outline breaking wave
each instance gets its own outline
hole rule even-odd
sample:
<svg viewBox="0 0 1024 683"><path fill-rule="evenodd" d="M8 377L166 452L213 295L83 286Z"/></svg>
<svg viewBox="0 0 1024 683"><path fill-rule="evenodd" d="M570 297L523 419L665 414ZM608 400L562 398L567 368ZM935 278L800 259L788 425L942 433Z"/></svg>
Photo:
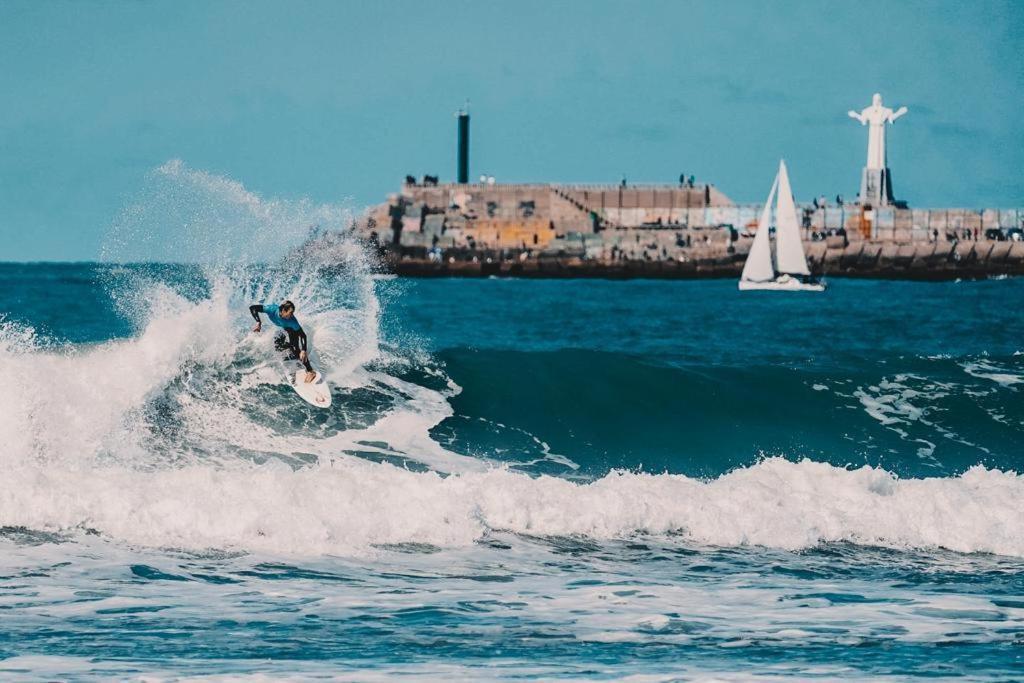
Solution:
<svg viewBox="0 0 1024 683"><path fill-rule="evenodd" d="M3 378L3 484L0 488L0 525L66 532L94 532L133 544L195 549L216 548L311 554L363 554L380 545L415 543L445 546L472 544L495 530L542 536L583 536L604 540L639 534L677 534L702 545L757 545L797 550L832 541L1024 556L1024 476L978 466L957 477L899 478L881 468L850 469L819 462L770 458L714 478L615 471L589 481L532 475L492 462L447 451L432 439L429 430L451 415L449 383L432 388L402 378L388 365L330 371L347 403L362 403L365 409L325 418L295 402L259 357L259 344L241 329L223 294L195 303L165 292L151 297L157 313L138 337L79 348L38 348L31 331L8 324L0 337L0 374ZM39 376L50 378L51 394L31 391Z"/></svg>
<svg viewBox="0 0 1024 683"><path fill-rule="evenodd" d="M94 531L128 543L199 550L211 548L307 554L366 554L375 546L409 543L447 547L471 544L495 530L540 536L579 536L610 540L638 534L675 534L706 546L757 545L795 550L838 541L903 548L934 548L1024 556L1024 513L1018 504L1024 494L1024 476L977 467L959 477L901 481L882 469L848 470L821 463L773 458L707 482L680 475L615 472L587 484L549 476L532 477L502 469L443 476L434 472L413 472L388 464L344 458L293 469L279 461L231 469L194 465L151 472L106 467L83 472L52 468L17 468L9 471L0 499L0 517L6 525L37 529Z"/></svg>
<svg viewBox="0 0 1024 683"><path fill-rule="evenodd" d="M380 339L381 300L372 262L346 233L350 213L342 209L262 199L237 183L171 162L154 173L148 192L126 210L105 249L107 290L134 330L129 337L76 346L38 338L33 329L9 322L0 323L0 468L0 525L66 533L97 533L116 541L147 546L308 554L367 554L379 546L410 543L447 547L471 544L498 530L537 536L581 536L598 539L671 534L708 546L757 545L796 550L835 541L1024 556L1024 476L976 465L957 477L901 478L886 470L771 457L706 478L615 470L580 474L574 461L543 448L539 458L562 469L555 476L517 469L514 457L468 456L444 445L435 437L460 390L437 361L414 348L391 347ZM248 302L293 299L318 351L317 363L336 387L335 410L318 411L296 401L269 360L269 336L249 333ZM917 420L911 393L891 402L866 389L854 394L884 425ZM1009 374L978 363L967 372L1010 385ZM140 255L176 266L131 265ZM558 357L557 367L572 368L575 360Z"/></svg>

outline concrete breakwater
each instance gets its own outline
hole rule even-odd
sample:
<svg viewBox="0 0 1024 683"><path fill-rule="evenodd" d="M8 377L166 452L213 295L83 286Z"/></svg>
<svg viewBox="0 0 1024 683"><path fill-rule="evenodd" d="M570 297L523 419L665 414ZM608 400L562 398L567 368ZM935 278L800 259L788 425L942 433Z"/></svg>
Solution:
<svg viewBox="0 0 1024 683"><path fill-rule="evenodd" d="M385 262L391 271L401 276L424 277L467 277L604 278L615 279L638 278L667 279L738 278L749 249L735 248L732 252L703 247L689 249L684 258L617 259L587 258L579 256L538 255L523 258L521 254L486 250L462 253L445 260L385 251ZM812 272L838 276L928 280L966 279L999 276L1024 276L1024 242L970 242L919 244L899 244L875 241L862 241L830 248L821 243L804 243Z"/></svg>
<svg viewBox="0 0 1024 683"><path fill-rule="evenodd" d="M409 185L361 218L355 227L367 240L379 248L386 267L401 276L463 276L653 278L738 277L756 233L759 205L737 205L713 186L691 181L675 186L492 185L485 184ZM805 250L812 271L828 275L917 279L952 279L1024 274L1024 210L914 209L894 205L880 208L823 199L798 207Z"/></svg>

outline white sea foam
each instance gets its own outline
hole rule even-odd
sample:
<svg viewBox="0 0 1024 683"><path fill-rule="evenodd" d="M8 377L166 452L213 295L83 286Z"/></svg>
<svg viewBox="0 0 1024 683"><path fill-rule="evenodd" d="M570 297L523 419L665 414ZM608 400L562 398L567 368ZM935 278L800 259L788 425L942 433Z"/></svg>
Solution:
<svg viewBox="0 0 1024 683"><path fill-rule="evenodd" d="M968 375L976 378L989 380L1003 387L1009 388L1024 383L1024 375L1018 373L1004 368L999 367L996 363L987 359L981 359L976 361L962 363L961 366Z"/></svg>
<svg viewBox="0 0 1024 683"><path fill-rule="evenodd" d="M875 385L858 387L852 394L860 403L866 413L885 427L907 441L923 444L916 449L919 456L936 464L940 464L934 455L937 444L915 433L919 427L925 427L942 437L988 454L988 448L967 440L943 424L940 416L944 411L939 402L956 390L967 395L986 396L985 392L974 393L968 388L959 387L952 383L933 380L910 374L898 374L890 379L885 377Z"/></svg>
<svg viewBox="0 0 1024 683"><path fill-rule="evenodd" d="M129 341L114 341L88 348L33 349L26 343L25 334L8 328L0 333L0 362L0 442L5 444L0 460L14 467L31 455L46 461L73 459L84 454L92 458L104 452L128 452L131 432L125 427L133 412L142 406L148 395L182 373L183 367L190 362L221 363L232 348L223 342L232 336L221 327L225 320L209 314L218 303L212 300L200 304L181 307L174 315L157 316L140 337ZM159 288L150 293L154 309L179 308L180 297ZM3 347L12 345L20 347L16 352Z"/></svg>
<svg viewBox="0 0 1024 683"><path fill-rule="evenodd" d="M231 468L194 465L146 473L121 467L101 467L86 471L37 466L11 467L0 486L0 525L47 530L89 529L129 543L194 549L221 548L307 554L362 554L379 544L422 543L444 546L468 545L495 529L542 536L576 535L609 540L636 534L679 533L699 543L715 545L753 545L797 549L832 541L1024 556L1024 476L977 466L958 477L902 480L879 468L849 470L811 461L794 462L773 458L707 482L678 475L615 472L587 485L547 476L535 478L501 469L444 476L353 459L336 460L294 470L278 462Z"/></svg>

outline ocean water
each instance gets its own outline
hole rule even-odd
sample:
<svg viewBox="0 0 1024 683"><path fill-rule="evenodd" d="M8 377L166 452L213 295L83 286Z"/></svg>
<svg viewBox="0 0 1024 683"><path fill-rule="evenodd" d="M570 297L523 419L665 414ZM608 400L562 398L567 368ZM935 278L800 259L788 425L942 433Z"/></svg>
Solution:
<svg viewBox="0 0 1024 683"><path fill-rule="evenodd" d="M398 280L376 275L371 261L348 239L317 237L344 211L261 200L230 181L171 165L156 174L152 191L127 209L96 264L0 264L0 679L202 678L392 680L563 680L1019 678L1024 670L1024 338L1023 280L923 283L834 279L827 294L738 293L733 282ZM305 405L280 381L265 334L251 334L248 303L292 298L335 393L329 411ZM289 245L314 244L268 259L267 232ZM168 264L204 255L201 265L131 264L141 253Z"/></svg>

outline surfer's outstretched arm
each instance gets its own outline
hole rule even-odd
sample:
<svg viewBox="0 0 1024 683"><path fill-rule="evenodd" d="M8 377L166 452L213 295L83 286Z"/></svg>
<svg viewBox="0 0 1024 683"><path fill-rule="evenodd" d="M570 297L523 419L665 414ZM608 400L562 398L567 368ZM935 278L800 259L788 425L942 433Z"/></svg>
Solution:
<svg viewBox="0 0 1024 683"><path fill-rule="evenodd" d="M259 313L265 312L262 304L254 304L249 307L250 313L257 323L256 328L254 328L254 331L259 331L261 327L262 322L260 318Z"/></svg>

